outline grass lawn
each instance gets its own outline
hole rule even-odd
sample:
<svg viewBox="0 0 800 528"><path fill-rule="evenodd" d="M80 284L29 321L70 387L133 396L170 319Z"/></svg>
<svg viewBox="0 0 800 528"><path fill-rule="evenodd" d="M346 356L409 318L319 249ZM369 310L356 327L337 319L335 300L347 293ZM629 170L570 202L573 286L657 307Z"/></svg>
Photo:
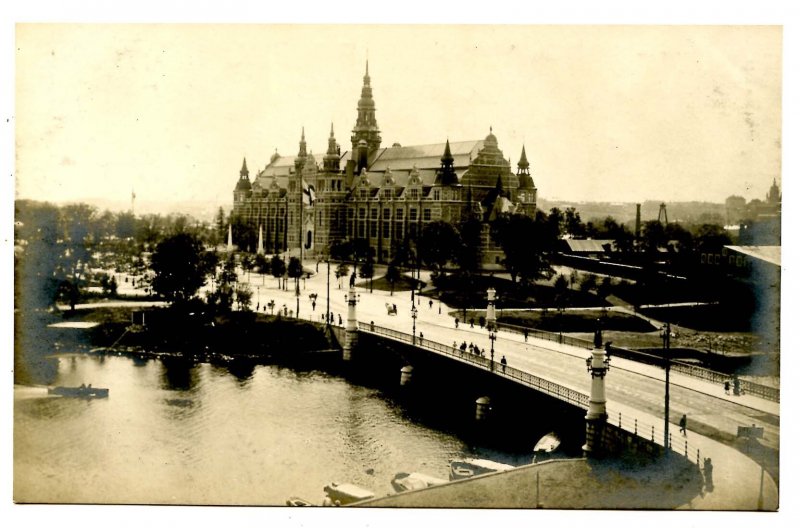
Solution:
<svg viewBox="0 0 800 528"><path fill-rule="evenodd" d="M602 319L604 331L613 330L642 333L657 330L646 321L637 317L627 314L615 312L604 312L600 310L568 310L561 314L555 310L504 310L497 312L499 322L553 332L561 331L566 333L585 332L590 340L598 319ZM485 317L485 310L467 310L467 320L473 317L477 323L480 317ZM453 312L454 317L457 312Z"/></svg>
<svg viewBox="0 0 800 528"><path fill-rule="evenodd" d="M505 308L529 308L542 307L555 308L559 303L565 306L574 307L591 307L608 306L607 302L594 294L572 290L568 290L562 293L562 297L557 299L558 291L552 285L537 283L524 286L507 279L489 275L463 276L449 275L435 282L436 292L434 296L440 296L442 301L453 307L460 308L467 308L486 305L486 292L489 287L496 289L498 297L498 306Z"/></svg>
<svg viewBox="0 0 800 528"><path fill-rule="evenodd" d="M395 292L404 291L410 291L412 288L417 289L424 287L425 283L421 281L402 275L400 279L394 283L394 287L393 288ZM384 276L376 278L372 280L372 290L388 291L392 291L392 285ZM370 280L363 280L355 284L358 287L370 289Z"/></svg>

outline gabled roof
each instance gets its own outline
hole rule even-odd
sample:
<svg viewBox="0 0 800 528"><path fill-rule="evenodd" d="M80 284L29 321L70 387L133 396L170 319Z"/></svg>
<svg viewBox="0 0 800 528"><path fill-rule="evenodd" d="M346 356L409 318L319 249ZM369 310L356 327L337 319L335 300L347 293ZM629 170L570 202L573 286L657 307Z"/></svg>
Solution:
<svg viewBox="0 0 800 528"><path fill-rule="evenodd" d="M424 169L438 169L441 164L441 157L444 152L446 143L383 148L377 151L374 159L370 160L369 171L385 171L388 166L392 171L401 170L410 170L415 164L420 171ZM470 141L450 142L450 151L454 160L453 165L456 169L460 168L465 169L469 166L470 160L475 158L483 145L483 140L472 140Z"/></svg>
<svg viewBox="0 0 800 528"><path fill-rule="evenodd" d="M614 241L609 239L564 239L564 242L572 253L601 253L606 252L606 247L614 247Z"/></svg>
<svg viewBox="0 0 800 528"><path fill-rule="evenodd" d="M781 266L781 246L742 246L726 245L724 247L730 250L750 257L755 259L773 264L777 266Z"/></svg>

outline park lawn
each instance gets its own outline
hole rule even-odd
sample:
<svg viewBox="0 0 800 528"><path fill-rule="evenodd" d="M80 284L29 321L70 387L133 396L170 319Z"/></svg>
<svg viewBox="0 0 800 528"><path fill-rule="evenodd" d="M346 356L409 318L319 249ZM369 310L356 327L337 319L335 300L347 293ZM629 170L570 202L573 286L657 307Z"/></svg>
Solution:
<svg viewBox="0 0 800 528"><path fill-rule="evenodd" d="M599 310L569 310L561 314L555 310L513 310L504 309L497 312L498 322L552 332L563 332L568 333L583 332L589 334L589 340L596 327L598 318L602 321L602 327L605 332L613 330L640 333L652 332L656 330L651 324L640 318L628 314L610 311L606 312ZM477 323L480 317L485 317L485 310L467 310L467 320L473 317Z"/></svg>
<svg viewBox="0 0 800 528"><path fill-rule="evenodd" d="M525 285L501 277L489 275L474 275L470 276L448 275L434 282L436 289L434 295L453 308L467 308L486 305L487 292L488 288L494 288L497 294L498 307L509 308L554 308L558 305L573 307L598 307L610 305L605 300L591 293L568 289L560 293L556 288L548 284L536 283Z"/></svg>
<svg viewBox="0 0 800 528"><path fill-rule="evenodd" d="M409 291L412 289L418 289L425 286L424 282L402 275L399 280L395 281L394 286L394 292ZM373 290L386 291L392 291L392 286L385 276L383 276L373 279L371 286ZM370 287L370 280L366 279L356 283L357 288L358 287L369 289Z"/></svg>

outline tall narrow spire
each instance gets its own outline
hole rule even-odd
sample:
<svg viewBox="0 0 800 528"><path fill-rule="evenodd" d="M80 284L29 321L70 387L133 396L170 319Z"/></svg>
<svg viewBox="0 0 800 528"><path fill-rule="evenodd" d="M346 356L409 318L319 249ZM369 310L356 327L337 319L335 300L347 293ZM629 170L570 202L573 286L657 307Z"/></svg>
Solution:
<svg viewBox="0 0 800 528"><path fill-rule="evenodd" d="M323 160L323 167L326 172L339 172L340 162L339 149L334 134L333 122L331 124L330 135L328 141L328 148Z"/></svg>
<svg viewBox="0 0 800 528"><path fill-rule="evenodd" d="M249 172L246 163L246 159L243 159L242 167L240 170L240 177L237 182L235 189L236 193L248 193L251 189L251 184L249 180Z"/></svg>
<svg viewBox="0 0 800 528"><path fill-rule="evenodd" d="M299 148L298 157L306 157L307 153L306 152L306 143L304 131L304 127L302 127L301 138L300 142L299 143Z"/></svg>
<svg viewBox="0 0 800 528"><path fill-rule="evenodd" d="M358 113L356 122L351 139L353 151L353 160L357 160L357 155L356 151L360 140L366 140L368 147L370 153L380 148L381 140L380 134L375 115L375 104L370 83L369 67L367 59L361 92L361 96L358 102L357 109Z"/></svg>
<svg viewBox="0 0 800 528"><path fill-rule="evenodd" d="M296 175L300 173L304 166L307 158L306 144L304 130L303 126L301 133L301 139L299 143L299 150L294 162Z"/></svg>
<svg viewBox="0 0 800 528"><path fill-rule="evenodd" d="M524 144L523 146L517 170L518 184L518 190L531 190L536 189L530 174L530 165L527 159Z"/></svg>
<svg viewBox="0 0 800 528"><path fill-rule="evenodd" d="M435 182L436 185L458 185L458 177L453 166L454 160L453 156L452 156L448 137L445 147L444 152L441 158L441 165L436 175Z"/></svg>

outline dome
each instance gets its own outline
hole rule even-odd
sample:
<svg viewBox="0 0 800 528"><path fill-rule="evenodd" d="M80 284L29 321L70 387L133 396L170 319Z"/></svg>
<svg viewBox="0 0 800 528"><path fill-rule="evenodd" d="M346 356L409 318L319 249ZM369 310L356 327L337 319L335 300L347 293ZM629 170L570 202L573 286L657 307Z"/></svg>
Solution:
<svg viewBox="0 0 800 528"><path fill-rule="evenodd" d="M492 127L490 127L490 133L485 139L485 143L486 145L490 145L497 146L498 142L496 137L493 133L492 131Z"/></svg>

